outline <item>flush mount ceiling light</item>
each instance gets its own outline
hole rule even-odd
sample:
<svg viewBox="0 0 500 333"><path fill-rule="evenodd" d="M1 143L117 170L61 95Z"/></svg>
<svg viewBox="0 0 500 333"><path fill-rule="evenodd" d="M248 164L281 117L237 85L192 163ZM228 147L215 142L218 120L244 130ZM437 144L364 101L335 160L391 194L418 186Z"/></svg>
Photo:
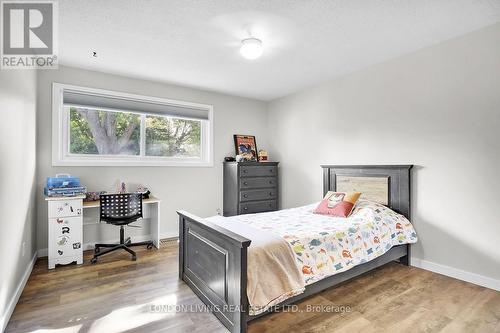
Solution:
<svg viewBox="0 0 500 333"><path fill-rule="evenodd" d="M242 40L242 44L240 50L241 55L245 58L251 60L255 59L261 56L263 52L262 41L256 38L250 38Z"/></svg>

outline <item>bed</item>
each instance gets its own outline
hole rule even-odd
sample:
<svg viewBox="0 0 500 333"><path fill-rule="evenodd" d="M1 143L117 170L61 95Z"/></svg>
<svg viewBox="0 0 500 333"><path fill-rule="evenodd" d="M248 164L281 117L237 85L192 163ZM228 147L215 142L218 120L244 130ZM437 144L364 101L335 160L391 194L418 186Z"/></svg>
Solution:
<svg viewBox="0 0 500 333"><path fill-rule="evenodd" d="M332 262L314 266L316 272L309 271L311 263L301 262L304 284L300 286L294 285L293 272L290 271L291 292L257 311L250 304L249 300L254 301L256 270L252 261L260 242L270 235L279 234L289 243L296 260L302 261L305 251L314 251L319 253L326 248L319 245L327 242L329 238L313 239L304 247L300 237L293 237L304 232L302 219L309 218L311 225L320 226L324 224L324 217L311 216L312 205L277 212L238 216L230 218L213 218L203 219L184 211L179 211L179 276L198 296L221 322L232 332L246 332L248 322L268 313L273 308L285 306L392 261L397 261L405 265L410 265L410 244L399 244L396 237L390 244L382 242L378 252L371 256L364 256L359 260L351 260L351 252L343 253L345 258L332 258ZM323 165L323 195L328 191L362 191L364 197L353 216L358 216L378 205L374 210L395 219L401 214L404 220L410 219L410 179L411 165L401 165L379 166L372 165L354 166L345 166ZM285 229L287 218L296 228L295 234ZM407 227L408 237L416 240L413 228ZM277 225L265 235L266 228L273 220ZM387 230L388 240L396 234ZM378 237L374 237L377 242L366 246L379 245ZM353 235L359 231L353 230ZM392 211L397 213L390 216ZM398 226L402 230L400 222Z"/></svg>

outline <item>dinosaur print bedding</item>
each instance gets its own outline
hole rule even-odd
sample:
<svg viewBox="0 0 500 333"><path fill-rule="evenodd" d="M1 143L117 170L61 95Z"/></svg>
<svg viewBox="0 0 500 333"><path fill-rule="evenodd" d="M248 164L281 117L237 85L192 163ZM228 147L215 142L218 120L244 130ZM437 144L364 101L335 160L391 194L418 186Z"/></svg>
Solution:
<svg viewBox="0 0 500 333"><path fill-rule="evenodd" d="M228 217L216 216L205 219L252 240L248 253L248 273L247 294L250 306L250 314L255 315L261 313L287 299L303 292L306 286L327 277L344 271L382 255L394 246L417 242L417 236L411 223L403 216L382 205L360 199L349 218L336 217L314 214L317 203L301 207L265 213L251 214Z"/></svg>
<svg viewBox="0 0 500 333"><path fill-rule="evenodd" d="M302 272L305 284L308 285L327 277L348 270L357 265L364 263L382 255L394 246L404 244L417 242L417 236L411 223L403 216L382 205L369 201L360 199L349 218L342 218L313 214L314 209L318 203L300 207L265 213L241 215L226 218L263 230L277 234L287 241L294 253L297 265Z"/></svg>

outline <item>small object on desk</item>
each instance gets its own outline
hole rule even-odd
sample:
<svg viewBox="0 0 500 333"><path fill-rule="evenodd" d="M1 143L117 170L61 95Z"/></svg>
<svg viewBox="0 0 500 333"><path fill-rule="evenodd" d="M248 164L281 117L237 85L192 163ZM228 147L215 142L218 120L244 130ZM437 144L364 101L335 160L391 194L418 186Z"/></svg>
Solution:
<svg viewBox="0 0 500 333"><path fill-rule="evenodd" d="M56 177L47 177L46 181L46 185L44 188L44 194L49 197L71 197L80 195L86 193L86 188L80 184L80 179L77 177L73 177L68 174L56 174Z"/></svg>
<svg viewBox="0 0 500 333"><path fill-rule="evenodd" d="M126 186L125 182L121 182L121 184L119 192L121 194L123 194L127 193Z"/></svg>
<svg viewBox="0 0 500 333"><path fill-rule="evenodd" d="M236 161L235 157L227 156L229 157L225 157L224 160L226 162L232 162Z"/></svg>
<svg viewBox="0 0 500 333"><path fill-rule="evenodd" d="M145 186L143 185L139 185L137 188L136 193L141 193L144 200L145 199L149 199L150 194L151 194L150 190Z"/></svg>
<svg viewBox="0 0 500 333"><path fill-rule="evenodd" d="M99 196L102 194L106 194L106 191L101 191L97 192L87 192L86 194L86 198L83 200L86 202L90 202L99 200Z"/></svg>
<svg viewBox="0 0 500 333"><path fill-rule="evenodd" d="M49 188L68 188L79 187L80 185L80 180L78 177L74 177L68 174L56 174L56 176L54 177L47 177L46 182L46 187Z"/></svg>

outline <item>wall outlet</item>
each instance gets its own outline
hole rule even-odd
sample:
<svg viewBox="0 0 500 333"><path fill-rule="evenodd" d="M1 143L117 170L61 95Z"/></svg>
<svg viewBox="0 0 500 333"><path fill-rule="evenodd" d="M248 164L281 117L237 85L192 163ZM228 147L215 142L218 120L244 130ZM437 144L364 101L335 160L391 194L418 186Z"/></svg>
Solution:
<svg viewBox="0 0 500 333"><path fill-rule="evenodd" d="M22 257L24 257L26 253L26 242L23 242L22 245Z"/></svg>
<svg viewBox="0 0 500 333"><path fill-rule="evenodd" d="M221 209L219 208L216 209L217 215L219 215L220 217L221 213Z"/></svg>

